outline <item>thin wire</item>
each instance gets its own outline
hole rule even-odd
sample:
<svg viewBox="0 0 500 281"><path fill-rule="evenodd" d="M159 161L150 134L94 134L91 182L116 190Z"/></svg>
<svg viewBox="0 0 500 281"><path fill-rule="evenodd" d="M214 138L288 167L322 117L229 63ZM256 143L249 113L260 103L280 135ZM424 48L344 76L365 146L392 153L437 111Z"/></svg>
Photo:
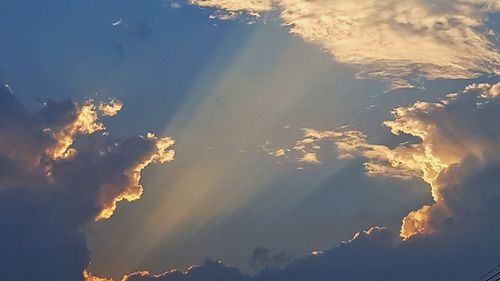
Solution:
<svg viewBox="0 0 500 281"><path fill-rule="evenodd" d="M498 264L498 265L486 273L478 279L475 281L479 281L490 274L492 272L498 268L500 267L500 264Z"/></svg>
<svg viewBox="0 0 500 281"><path fill-rule="evenodd" d="M497 273L493 275L485 281L490 281L491 280L495 277L499 275L500 275L500 271L497 272Z"/></svg>

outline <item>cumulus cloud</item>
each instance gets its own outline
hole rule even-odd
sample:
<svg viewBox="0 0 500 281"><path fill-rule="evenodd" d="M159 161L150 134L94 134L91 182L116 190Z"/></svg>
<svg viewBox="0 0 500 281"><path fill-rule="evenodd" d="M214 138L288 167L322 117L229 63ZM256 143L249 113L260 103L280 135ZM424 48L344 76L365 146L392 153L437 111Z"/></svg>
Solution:
<svg viewBox="0 0 500 281"><path fill-rule="evenodd" d="M386 0L382 1L372 0L262 0L258 1L252 0L239 1L225 0L192 0L193 4L212 7L228 11L245 11L256 14L275 9L279 10L282 22L291 32L310 42L316 43L340 62L359 66L359 77L381 79L390 82L393 88L413 87L422 79L453 79L477 77L482 74L500 74L500 54L495 43L496 31L487 26L488 14L498 13L500 9L500 2L496 0Z"/></svg>
<svg viewBox="0 0 500 281"><path fill-rule="evenodd" d="M472 158L481 161L497 161L500 157L498 146L500 139L498 124L500 120L500 82L494 85L486 84L474 84L467 86L463 92L450 94L444 99L436 103L418 102L410 106L397 108L392 111L394 119L383 123L394 135L403 134L415 137L420 141L416 143L404 143L392 148L382 145L369 143L362 132L349 130L329 131L320 131L312 129L304 129L304 137L290 151L299 152L298 162L312 154L316 157L321 141L329 141L337 148L339 158L363 157L366 161L364 165L368 176L387 176L405 179L420 178L431 186L432 195L436 203L432 206L425 206L411 213L402 221L401 236L407 238L420 233L433 233L434 227L432 221L435 216L452 216L443 193L451 181L459 181L458 177L445 177L452 167L460 165Z"/></svg>
<svg viewBox="0 0 500 281"><path fill-rule="evenodd" d="M120 110L109 103L99 103L89 99L82 103L47 101L37 111L31 111L23 107L5 87L0 87L0 206L0 222L2 226L0 252L0 280L81 280L83 272L90 260L81 227L95 219L109 218L116 209L116 204L123 200L133 201L141 197L142 187L139 182L141 171L150 163L164 163L172 160L174 155L172 148L173 140L169 138L158 138L152 134L122 140L112 137L99 118L116 114Z"/></svg>
<svg viewBox="0 0 500 281"><path fill-rule="evenodd" d="M461 166L472 161L479 167L485 162L496 163L500 158L498 147L500 136L497 124L500 119L499 111L500 107L499 95L500 83L494 85L484 84L474 84L469 86L461 93L455 93L448 95L445 99L435 103L418 102L408 107L395 108L392 113L395 119L384 123L395 134L406 134L418 138L421 142L414 144L402 144L393 149L380 145L370 145L361 137L354 142L349 142L344 139L336 139L335 143L340 151L357 152L368 160L365 165L369 174L408 177L418 177L430 184L433 197L436 202L434 206L425 206L420 210L410 213L403 221L401 235L406 238L419 233L430 233L434 230L433 217L440 217L453 216L453 212L449 209L444 190L448 190L450 184L454 184L460 180L460 176L457 171L457 166ZM455 171L453 177L447 176L451 171Z"/></svg>

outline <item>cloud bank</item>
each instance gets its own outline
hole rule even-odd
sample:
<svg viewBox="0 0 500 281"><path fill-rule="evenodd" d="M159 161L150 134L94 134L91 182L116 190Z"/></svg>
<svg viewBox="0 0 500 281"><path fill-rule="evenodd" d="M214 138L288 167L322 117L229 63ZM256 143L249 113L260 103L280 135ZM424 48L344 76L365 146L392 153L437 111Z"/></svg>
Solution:
<svg viewBox="0 0 500 281"><path fill-rule="evenodd" d="M0 234L0 280L62 280L82 280L82 273L89 263L89 255L81 228L88 222L111 217L120 201L131 201L139 199L144 190L139 182L142 169L152 163L163 163L173 160L174 152L171 148L174 142L171 138L158 138L152 134L122 140L112 137L100 120L100 116L114 116L121 108L122 104L118 101L98 102L89 99L82 103L47 101L37 111L31 111L23 107L6 87L0 87L0 207L0 223L2 227Z"/></svg>
<svg viewBox="0 0 500 281"><path fill-rule="evenodd" d="M381 79L390 82L393 88L412 87L420 83L420 79L451 79L472 78L484 74L500 74L500 53L494 42L498 39L495 28L488 25L489 15L498 13L500 9L500 0L454 0L450 1L438 0L353 0L244 0L240 1L224 0L191 0L192 4L233 12L240 11L256 14L273 10L279 11L283 25L288 27L291 33L320 46L340 62L355 65L360 69L359 77Z"/></svg>

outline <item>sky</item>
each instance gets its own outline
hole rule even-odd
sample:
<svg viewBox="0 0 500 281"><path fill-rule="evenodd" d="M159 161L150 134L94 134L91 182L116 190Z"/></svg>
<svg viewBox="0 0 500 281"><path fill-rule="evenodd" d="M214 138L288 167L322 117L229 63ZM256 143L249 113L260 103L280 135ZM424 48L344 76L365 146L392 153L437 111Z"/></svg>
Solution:
<svg viewBox="0 0 500 281"><path fill-rule="evenodd" d="M384 280L476 280L500 263L499 199L500 143L500 2L496 0L195 0L185 1L155 0L19 1L7 0L0 3L0 225L0 280L177 281ZM480 280L488 279L499 270L495 269Z"/></svg>

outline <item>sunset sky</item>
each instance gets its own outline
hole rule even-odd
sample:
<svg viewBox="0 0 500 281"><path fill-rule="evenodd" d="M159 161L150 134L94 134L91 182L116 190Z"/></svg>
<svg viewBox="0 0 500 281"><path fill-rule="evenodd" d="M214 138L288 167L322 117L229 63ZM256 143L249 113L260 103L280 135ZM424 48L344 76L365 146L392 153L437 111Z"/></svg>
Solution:
<svg viewBox="0 0 500 281"><path fill-rule="evenodd" d="M55 0L49 1L0 0L0 281L347 281L372 280L389 281L500 280L500 239L500 0Z"/></svg>

